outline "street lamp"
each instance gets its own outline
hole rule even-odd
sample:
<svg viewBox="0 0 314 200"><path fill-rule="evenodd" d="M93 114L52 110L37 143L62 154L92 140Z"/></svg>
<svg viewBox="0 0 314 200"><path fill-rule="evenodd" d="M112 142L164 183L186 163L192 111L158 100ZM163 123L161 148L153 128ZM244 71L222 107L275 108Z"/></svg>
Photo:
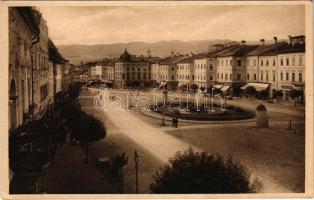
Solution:
<svg viewBox="0 0 314 200"><path fill-rule="evenodd" d="M138 194L138 169L139 169L138 165L139 161L139 157L137 152L135 148L134 155L135 168L136 182L136 194Z"/></svg>

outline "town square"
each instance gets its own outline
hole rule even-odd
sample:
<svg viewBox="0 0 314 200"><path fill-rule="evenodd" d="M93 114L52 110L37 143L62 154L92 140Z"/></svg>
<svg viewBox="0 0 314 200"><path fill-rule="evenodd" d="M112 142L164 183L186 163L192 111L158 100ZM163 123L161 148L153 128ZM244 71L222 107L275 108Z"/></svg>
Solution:
<svg viewBox="0 0 314 200"><path fill-rule="evenodd" d="M306 146L308 142L306 128L308 96L312 92L307 87L307 58L308 36L305 29L305 17L306 3L292 5L231 5L159 6L46 6L8 7L8 142L9 194L249 194L306 193Z"/></svg>

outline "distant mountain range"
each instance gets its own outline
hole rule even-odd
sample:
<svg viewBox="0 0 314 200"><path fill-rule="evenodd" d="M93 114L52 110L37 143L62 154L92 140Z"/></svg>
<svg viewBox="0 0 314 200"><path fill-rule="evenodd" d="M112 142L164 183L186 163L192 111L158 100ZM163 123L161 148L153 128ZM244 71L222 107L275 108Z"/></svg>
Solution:
<svg viewBox="0 0 314 200"><path fill-rule="evenodd" d="M185 54L193 52L199 52L199 53L208 51L214 44L230 42L230 40L210 40L188 41L173 40L171 41L162 41L154 43L137 42L125 43L106 44L92 45L66 45L58 46L59 51L65 58L69 59L72 64L80 64L82 60L82 62L93 61L101 59L106 57L108 58L119 57L126 48L130 54L134 54L138 56L142 55L146 56L149 49L152 56L166 57L170 55L172 51L176 53L179 52L182 54Z"/></svg>
<svg viewBox="0 0 314 200"><path fill-rule="evenodd" d="M146 56L149 49L152 56L166 57L171 55L172 50L175 53L185 54L193 52L194 53L198 52L199 53L206 52L213 48L213 45L218 44L222 44L227 43L233 40L213 39L215 40L208 40L186 41L175 40L167 41L162 41L153 43L139 42L121 43L89 45L62 45L58 46L60 53L66 58L74 65L91 61L96 61L105 58L110 58L119 57L124 50L127 49L129 53L138 56L142 55ZM258 44L260 41L247 41L246 44ZM273 43L272 39L265 42L268 43Z"/></svg>

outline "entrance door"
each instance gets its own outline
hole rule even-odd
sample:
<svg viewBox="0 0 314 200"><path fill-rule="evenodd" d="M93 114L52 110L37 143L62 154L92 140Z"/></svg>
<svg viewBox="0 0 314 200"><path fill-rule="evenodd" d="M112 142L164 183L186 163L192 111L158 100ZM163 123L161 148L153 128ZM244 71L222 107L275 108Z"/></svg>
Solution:
<svg viewBox="0 0 314 200"><path fill-rule="evenodd" d="M16 99L17 101L16 91L16 87L15 82L13 79L10 84L9 97L9 128L11 129L15 129L17 126L17 110L16 105L17 107Z"/></svg>

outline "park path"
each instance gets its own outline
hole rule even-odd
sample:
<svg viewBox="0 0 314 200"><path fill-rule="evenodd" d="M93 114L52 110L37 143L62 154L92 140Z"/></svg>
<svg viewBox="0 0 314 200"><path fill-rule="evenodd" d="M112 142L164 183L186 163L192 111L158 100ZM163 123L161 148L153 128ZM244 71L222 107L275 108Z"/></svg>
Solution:
<svg viewBox="0 0 314 200"><path fill-rule="evenodd" d="M122 111L116 110L112 110L103 111L103 113L119 130L123 134L134 142L134 146L138 145L147 150L151 154L164 163L168 162L170 158L174 156L176 152L181 151L185 151L191 148L195 151L201 152L203 150L183 141L172 136L168 134L161 128L156 128L140 119L131 111ZM284 187L277 183L270 177L265 176L261 173L254 171L252 174L252 178L258 178L263 184L263 192L268 193L272 193L274 192L279 193L292 192ZM101 91L105 98L109 98L110 94L110 91Z"/></svg>

